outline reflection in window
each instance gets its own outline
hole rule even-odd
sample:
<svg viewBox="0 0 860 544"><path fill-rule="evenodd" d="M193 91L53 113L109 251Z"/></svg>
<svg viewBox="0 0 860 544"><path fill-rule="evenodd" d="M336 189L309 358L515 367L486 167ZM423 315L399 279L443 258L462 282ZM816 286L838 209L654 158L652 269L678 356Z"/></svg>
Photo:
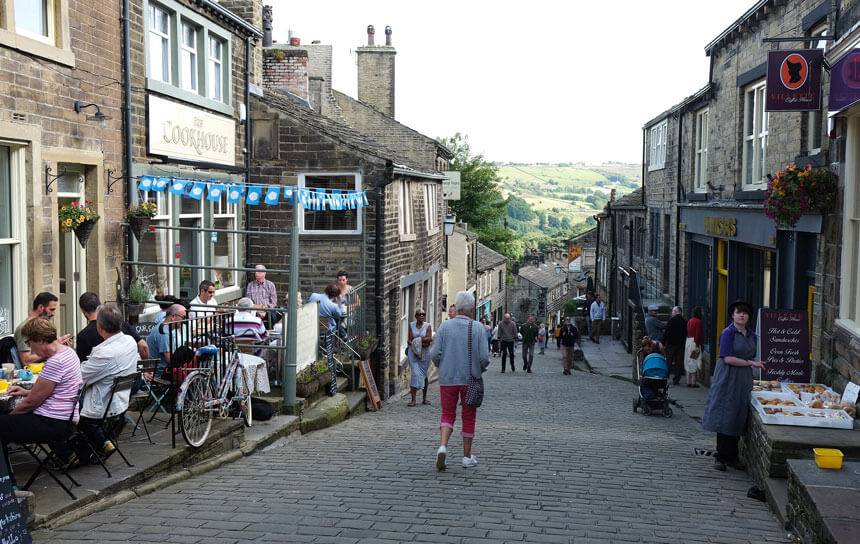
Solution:
<svg viewBox="0 0 860 544"><path fill-rule="evenodd" d="M14 15L16 32L44 41L48 41L52 38L53 12L53 0L14 0Z"/></svg>
<svg viewBox="0 0 860 544"><path fill-rule="evenodd" d="M338 210L303 210L304 232L328 232L359 233L359 209L356 205L356 209ZM355 175L337 175L315 176L306 175L300 179L300 184L310 189L319 189L336 190L344 192L359 190L359 183Z"/></svg>
<svg viewBox="0 0 860 544"><path fill-rule="evenodd" d="M170 71L171 73L170 56L170 39L169 30L170 16L166 11L155 5L150 5L149 44L150 77L167 83L171 82Z"/></svg>

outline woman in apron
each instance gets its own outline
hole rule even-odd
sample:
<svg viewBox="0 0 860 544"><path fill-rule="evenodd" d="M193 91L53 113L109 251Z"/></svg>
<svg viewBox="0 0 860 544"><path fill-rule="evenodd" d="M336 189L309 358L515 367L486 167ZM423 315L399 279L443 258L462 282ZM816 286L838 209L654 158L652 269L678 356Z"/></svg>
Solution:
<svg viewBox="0 0 860 544"><path fill-rule="evenodd" d="M432 341L432 326L425 321L426 315L423 309L417 309L415 313L416 321L410 323L409 328L407 352L411 369L410 389L411 401L406 405L411 407L416 405L416 394L419 388L423 390L423 404L427 405L431 404L427 399L428 374L430 361L429 356L429 347Z"/></svg>
<svg viewBox="0 0 860 544"><path fill-rule="evenodd" d="M742 471L747 469L740 461L738 454L738 443L746 425L753 382L752 367L765 369L764 361L755 360L757 338L755 333L747 327L753 309L747 302L737 301L730 305L729 312L732 323L721 332L719 340L719 357L715 369L702 425L705 430L717 433L716 441L717 451L715 458L715 470L725 471L727 466Z"/></svg>

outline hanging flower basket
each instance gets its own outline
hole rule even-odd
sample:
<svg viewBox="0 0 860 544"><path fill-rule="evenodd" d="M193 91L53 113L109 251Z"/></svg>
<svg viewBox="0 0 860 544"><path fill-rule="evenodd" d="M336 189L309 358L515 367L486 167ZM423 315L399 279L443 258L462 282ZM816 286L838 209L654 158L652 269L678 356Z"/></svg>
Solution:
<svg viewBox="0 0 860 544"><path fill-rule="evenodd" d="M128 218L131 231L134 235L137 241L140 242L145 233L149 230L150 218L143 216L134 216Z"/></svg>
<svg viewBox="0 0 860 544"><path fill-rule="evenodd" d="M96 223L91 221L87 221L81 224L73 231L82 248L86 248L86 244L96 225Z"/></svg>
<svg viewBox="0 0 860 544"><path fill-rule="evenodd" d="M775 221L777 228L793 228L804 213L824 213L831 211L836 201L838 177L828 169L824 168L813 169L810 164L804 169L792 164L774 176L770 176L763 205L766 215Z"/></svg>

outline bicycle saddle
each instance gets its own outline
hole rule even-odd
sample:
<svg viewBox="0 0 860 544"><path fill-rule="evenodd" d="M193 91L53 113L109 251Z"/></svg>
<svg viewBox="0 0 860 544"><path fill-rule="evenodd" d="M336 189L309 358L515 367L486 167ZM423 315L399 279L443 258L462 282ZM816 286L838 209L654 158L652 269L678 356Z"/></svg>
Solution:
<svg viewBox="0 0 860 544"><path fill-rule="evenodd" d="M209 346L204 346L200 348L196 351L196 356L207 355L212 355L218 353L219 349L217 346L211 345L207 345Z"/></svg>

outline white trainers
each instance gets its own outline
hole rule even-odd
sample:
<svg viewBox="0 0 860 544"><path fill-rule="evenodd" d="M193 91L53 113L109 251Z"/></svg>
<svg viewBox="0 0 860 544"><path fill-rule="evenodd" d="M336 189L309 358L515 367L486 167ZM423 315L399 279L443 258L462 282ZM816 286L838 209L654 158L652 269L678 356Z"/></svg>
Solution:
<svg viewBox="0 0 860 544"><path fill-rule="evenodd" d="M447 448L444 446L440 446L437 451L436 456L436 466L437 470L441 471L446 469L446 464Z"/></svg>
<svg viewBox="0 0 860 544"><path fill-rule="evenodd" d="M477 466L478 463L476 457L472 454L471 457L463 457L462 461L462 465L464 468L468 468Z"/></svg>

